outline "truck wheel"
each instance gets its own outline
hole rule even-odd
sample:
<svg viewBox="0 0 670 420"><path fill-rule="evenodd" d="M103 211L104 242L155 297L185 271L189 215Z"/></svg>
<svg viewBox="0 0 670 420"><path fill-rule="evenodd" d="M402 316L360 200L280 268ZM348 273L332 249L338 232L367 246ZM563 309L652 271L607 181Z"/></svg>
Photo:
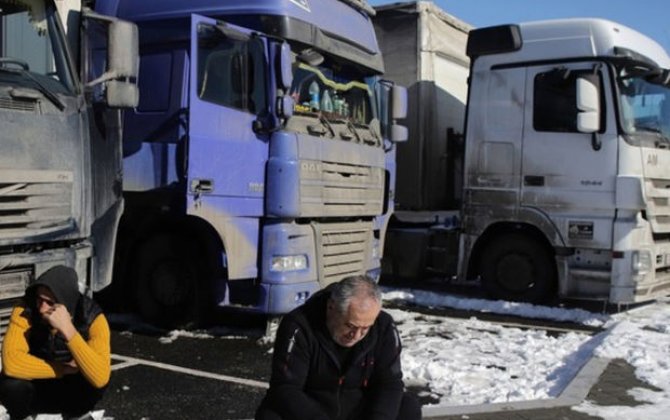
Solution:
<svg viewBox="0 0 670 420"><path fill-rule="evenodd" d="M556 289L556 271L554 258L540 242L522 234L509 234L493 240L484 250L480 260L481 264L480 272L482 284L486 292L492 297L498 299L538 303L542 303L554 297Z"/></svg>
<svg viewBox="0 0 670 420"><path fill-rule="evenodd" d="M178 235L172 234L162 234L153 237L142 244L137 254L136 267L135 292L136 306L141 317L152 324L167 328L186 327L196 325L202 321L202 299L203 285L209 278L205 272L206 266L197 251L197 244Z"/></svg>

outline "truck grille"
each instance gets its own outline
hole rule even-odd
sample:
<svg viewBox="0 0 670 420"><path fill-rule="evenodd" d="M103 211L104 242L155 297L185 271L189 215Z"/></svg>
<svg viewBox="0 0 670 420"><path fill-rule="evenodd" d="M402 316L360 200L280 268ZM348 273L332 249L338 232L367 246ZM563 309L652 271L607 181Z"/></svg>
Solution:
<svg viewBox="0 0 670 420"><path fill-rule="evenodd" d="M372 224L368 222L359 222L355 223L327 224L314 225L317 232L317 236L320 240L319 249L320 258L319 265L320 277L323 287L331 283L338 281L347 276L361 274L365 274L369 258L368 251L371 247L372 235Z"/></svg>
<svg viewBox="0 0 670 420"><path fill-rule="evenodd" d="M0 172L0 241L4 240L41 235L71 227L73 223L71 212L73 176L70 172L50 171L18 171L6 170Z"/></svg>
<svg viewBox="0 0 670 420"><path fill-rule="evenodd" d="M346 216L375 215L383 212L384 181L384 169L380 168L342 163L328 162L301 161L301 187L300 191L301 201L301 208L303 216Z"/></svg>
<svg viewBox="0 0 670 420"><path fill-rule="evenodd" d="M20 100L14 99L10 97L0 97L0 108L5 109L31 112L35 112L37 104L37 102L33 100Z"/></svg>
<svg viewBox="0 0 670 420"><path fill-rule="evenodd" d="M658 179L646 179L646 195L648 199L648 203L647 216L651 224L654 234L666 233L670 233L670 180Z"/></svg>

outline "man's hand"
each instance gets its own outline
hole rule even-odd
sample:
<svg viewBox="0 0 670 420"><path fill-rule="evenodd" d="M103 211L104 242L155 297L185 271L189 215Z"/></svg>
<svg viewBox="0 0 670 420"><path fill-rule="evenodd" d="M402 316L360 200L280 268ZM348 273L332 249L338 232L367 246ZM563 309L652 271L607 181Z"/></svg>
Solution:
<svg viewBox="0 0 670 420"><path fill-rule="evenodd" d="M54 328L64 337L66 341L70 341L76 333L76 330L72 322L71 317L66 307L61 304L56 304L43 314L44 320L53 328Z"/></svg>
<svg viewBox="0 0 670 420"><path fill-rule="evenodd" d="M62 369L63 375L75 374L79 373L79 368L75 360L73 359L68 362L64 362L60 365L62 365Z"/></svg>

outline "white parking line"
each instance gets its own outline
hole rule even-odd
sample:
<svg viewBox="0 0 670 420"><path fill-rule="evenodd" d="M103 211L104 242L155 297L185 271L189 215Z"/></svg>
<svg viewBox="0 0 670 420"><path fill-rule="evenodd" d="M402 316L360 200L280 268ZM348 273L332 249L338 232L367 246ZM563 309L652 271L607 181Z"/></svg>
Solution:
<svg viewBox="0 0 670 420"><path fill-rule="evenodd" d="M128 367L134 366L139 364L138 362L134 361L125 361L121 363L112 364L111 369L112 371L117 370L119 370ZM113 355L113 357L117 358L121 356Z"/></svg>
<svg viewBox="0 0 670 420"><path fill-rule="evenodd" d="M133 366L140 365L149 366L157 368L190 375L195 376L240 384L255 387L266 389L269 388L269 383L246 379L208 372L172 365L148 360L113 354L112 355L112 359L120 360L124 362L112 366L112 370L117 370Z"/></svg>

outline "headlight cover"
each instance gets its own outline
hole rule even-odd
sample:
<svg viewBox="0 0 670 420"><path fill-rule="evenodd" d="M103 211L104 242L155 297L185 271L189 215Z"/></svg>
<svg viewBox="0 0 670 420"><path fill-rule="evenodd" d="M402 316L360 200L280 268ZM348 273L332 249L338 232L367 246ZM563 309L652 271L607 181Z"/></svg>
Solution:
<svg viewBox="0 0 670 420"><path fill-rule="evenodd" d="M645 274L652 270L652 262L651 253L646 250L638 250L632 252L632 270L634 274Z"/></svg>
<svg viewBox="0 0 670 420"><path fill-rule="evenodd" d="M275 272L279 272L296 271L303 270L307 268L307 256L303 254L304 255L275 256L273 258L272 257L270 271Z"/></svg>

